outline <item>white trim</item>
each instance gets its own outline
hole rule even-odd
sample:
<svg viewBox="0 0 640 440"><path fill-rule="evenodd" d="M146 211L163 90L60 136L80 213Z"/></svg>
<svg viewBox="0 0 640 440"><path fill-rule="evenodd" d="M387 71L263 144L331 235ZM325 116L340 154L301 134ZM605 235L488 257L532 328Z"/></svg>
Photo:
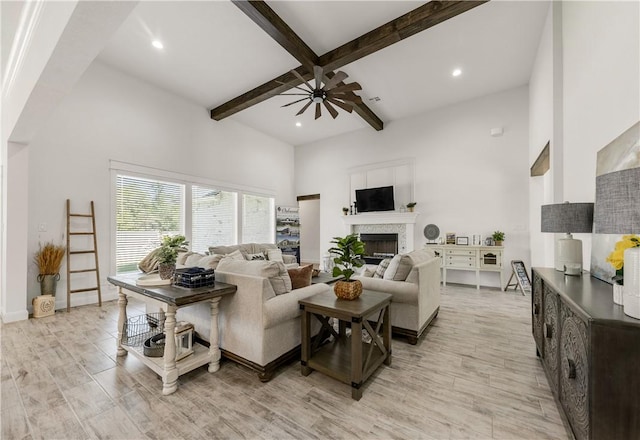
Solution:
<svg viewBox="0 0 640 440"><path fill-rule="evenodd" d="M26 310L16 311L12 312L3 314L2 317L2 322L5 323L15 322L25 320L27 320L29 315L28 310L24 309Z"/></svg>
<svg viewBox="0 0 640 440"><path fill-rule="evenodd" d="M220 190L241 192L268 197L275 197L276 193L275 190L248 186L218 181L206 178L184 174L166 170L138 165L114 160L110 160L110 170L122 171L143 177L147 177L155 179L162 178L170 179L175 182L179 183L192 184L194 183L215 188Z"/></svg>

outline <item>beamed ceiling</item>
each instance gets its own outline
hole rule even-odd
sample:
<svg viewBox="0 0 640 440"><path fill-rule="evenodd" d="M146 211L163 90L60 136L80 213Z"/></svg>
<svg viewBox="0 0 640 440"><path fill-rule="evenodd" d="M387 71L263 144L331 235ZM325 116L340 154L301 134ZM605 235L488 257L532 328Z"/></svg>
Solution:
<svg viewBox="0 0 640 440"><path fill-rule="evenodd" d="M520 1L433 1L429 2L397 1L235 1L229 2L212 1L178 2L141 2L97 59L103 62L197 103L208 109L211 117L217 121L232 119L294 145L300 145L357 129L382 130L385 123L484 95L527 84L549 3ZM314 120L313 106L300 116L295 116L305 102L281 108L295 97L275 95L296 92L303 82L290 71L294 69L306 80L312 80L314 64L323 67L327 80L340 70L348 74L345 83L358 82L363 89L356 92L363 99L350 114L338 108L338 116L334 120L324 108L322 118ZM155 50L150 44L152 39L160 39L164 45L164 50ZM450 73L458 67L464 73L455 79Z"/></svg>

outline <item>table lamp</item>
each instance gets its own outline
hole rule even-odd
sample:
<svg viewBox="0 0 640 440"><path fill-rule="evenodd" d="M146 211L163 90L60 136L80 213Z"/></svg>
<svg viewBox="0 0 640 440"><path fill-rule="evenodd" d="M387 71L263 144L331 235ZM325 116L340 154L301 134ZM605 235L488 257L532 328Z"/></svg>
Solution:
<svg viewBox="0 0 640 440"><path fill-rule="evenodd" d="M593 223L594 203L572 203L566 202L561 204L543 205L541 208L541 232L558 233L565 233L565 237L557 239L555 244L554 265L555 269L563 272L568 275L582 275L583 260L582 255L582 241L578 239L573 239L572 233L592 233Z"/></svg>
<svg viewBox="0 0 640 440"><path fill-rule="evenodd" d="M594 216L594 232L604 234L640 234L640 168L633 168L596 176L596 198ZM623 295L624 313L640 320L640 247L635 247L624 250L624 291Z"/></svg>

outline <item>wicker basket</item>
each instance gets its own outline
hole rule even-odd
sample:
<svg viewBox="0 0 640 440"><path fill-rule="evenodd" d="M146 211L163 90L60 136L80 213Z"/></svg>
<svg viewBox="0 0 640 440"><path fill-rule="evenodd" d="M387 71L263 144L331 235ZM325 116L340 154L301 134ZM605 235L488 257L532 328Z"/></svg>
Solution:
<svg viewBox="0 0 640 440"><path fill-rule="evenodd" d="M334 286L334 291L336 296L341 299L352 300L357 299L361 295L363 288L362 283L358 280L353 280L349 281L337 281Z"/></svg>

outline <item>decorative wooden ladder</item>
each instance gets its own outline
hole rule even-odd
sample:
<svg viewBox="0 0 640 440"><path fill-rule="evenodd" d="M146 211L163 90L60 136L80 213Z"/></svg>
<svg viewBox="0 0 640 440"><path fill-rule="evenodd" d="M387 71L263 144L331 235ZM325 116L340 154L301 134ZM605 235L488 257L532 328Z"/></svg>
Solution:
<svg viewBox="0 0 640 440"><path fill-rule="evenodd" d="M100 281L97 242L95 220L94 202L91 201L91 214L77 214L71 213L70 202L68 198L66 202L67 222L66 233L67 255L67 312L70 311L71 294L90 291L97 291L99 306L102 307ZM75 274L88 272L95 272L96 276L96 287L75 289L71 289L71 276ZM95 268L71 270L71 265L72 255L78 255L81 254L94 254L95 260ZM71 236L92 236L93 240L93 250L72 250L71 245ZM71 231L71 217L87 218L91 218L91 231L75 232Z"/></svg>

